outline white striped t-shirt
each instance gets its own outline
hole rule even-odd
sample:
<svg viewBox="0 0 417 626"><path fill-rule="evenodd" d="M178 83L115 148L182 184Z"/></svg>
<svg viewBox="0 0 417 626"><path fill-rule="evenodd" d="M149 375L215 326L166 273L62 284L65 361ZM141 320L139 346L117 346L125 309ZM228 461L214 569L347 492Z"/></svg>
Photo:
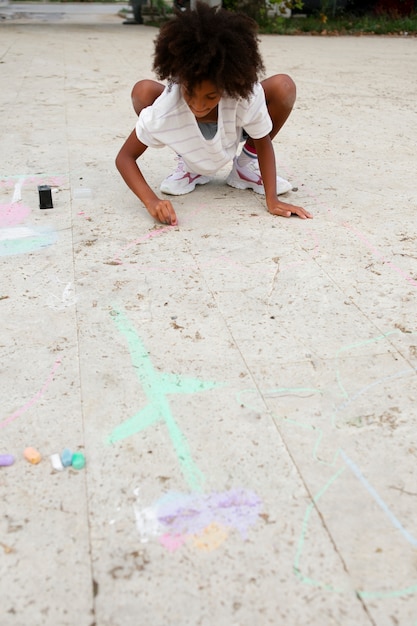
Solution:
<svg viewBox="0 0 417 626"><path fill-rule="evenodd" d="M169 91L167 87L153 104L141 111L136 126L136 133L139 140L148 147L159 148L167 146L171 148L182 157L190 171L205 175L213 174L233 159L236 154L243 129L254 139L259 139L269 134L272 128L272 124L266 105L264 91L261 85L257 82L249 99L233 99L229 97L222 97L218 105L218 127L216 135L211 139L205 139L194 116L182 96L180 86L174 83Z"/></svg>

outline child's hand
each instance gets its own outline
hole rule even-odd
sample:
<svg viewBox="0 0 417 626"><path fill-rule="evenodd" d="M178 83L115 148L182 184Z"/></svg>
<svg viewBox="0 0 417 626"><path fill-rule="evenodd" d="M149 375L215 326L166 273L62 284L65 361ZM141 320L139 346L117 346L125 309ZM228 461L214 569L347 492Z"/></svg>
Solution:
<svg viewBox="0 0 417 626"><path fill-rule="evenodd" d="M298 206L283 202L276 198L272 201L267 200L267 205L268 211L272 214L284 217L289 217L293 214L297 214L300 218L304 219L309 218L313 218L313 215L303 208Z"/></svg>
<svg viewBox="0 0 417 626"><path fill-rule="evenodd" d="M170 201L157 198L153 202L147 205L147 209L150 214L156 219L160 221L161 223L175 226L178 223L176 214L172 205Z"/></svg>

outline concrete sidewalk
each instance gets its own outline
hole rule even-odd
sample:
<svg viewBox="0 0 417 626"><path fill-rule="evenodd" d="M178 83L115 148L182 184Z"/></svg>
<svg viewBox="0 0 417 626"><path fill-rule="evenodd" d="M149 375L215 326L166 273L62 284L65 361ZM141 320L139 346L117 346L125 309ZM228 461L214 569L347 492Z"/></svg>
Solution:
<svg viewBox="0 0 417 626"><path fill-rule="evenodd" d="M41 23L62 24L88 24L92 25L107 24L115 24L120 23L120 16L118 15L121 10L125 10L130 11L128 2L103 3L91 2L38 2L34 1L22 2L16 2L8 0L0 0L0 20L6 20L10 23L29 24Z"/></svg>
<svg viewBox="0 0 417 626"><path fill-rule="evenodd" d="M267 213L262 197L225 186L227 167L207 185L175 200L179 227L157 226L115 172L114 157L136 121L128 98L134 81L151 75L153 27L126 27L116 15L112 22L80 24L9 20L0 24L1 181L0 232L1 381L0 454L15 454L15 464L0 468L0 552L1 626L331 626L415 626L417 622L417 436L416 399L417 333L416 168L417 88L414 80L417 40L386 38L261 37L268 73L289 72L299 86L296 109L275 143L279 171L299 188L287 198L312 210L314 220L274 218ZM175 164L174 155L165 150L146 152L142 167L155 189ZM86 453L86 468L54 471L48 457L66 448ZM52 185L54 209L39 210L38 185ZM44 459L31 466L22 456L27 445L39 449Z"/></svg>

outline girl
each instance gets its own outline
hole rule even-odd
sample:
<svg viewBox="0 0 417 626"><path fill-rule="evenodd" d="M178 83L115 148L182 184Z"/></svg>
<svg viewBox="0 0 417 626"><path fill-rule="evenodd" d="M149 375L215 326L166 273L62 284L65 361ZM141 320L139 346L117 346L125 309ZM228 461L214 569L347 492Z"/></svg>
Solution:
<svg viewBox="0 0 417 626"><path fill-rule="evenodd" d="M259 75L265 70L258 47L257 23L247 16L197 3L196 9L180 12L162 27L156 39L153 68L159 80L168 80L168 86L152 80L141 80L133 87L132 100L135 111L139 117L135 128L122 147L116 159L116 165L126 183L143 203L151 215L162 223L176 225L177 217L171 202L156 195L146 182L136 162L147 148L169 146L178 154L178 165L176 171L163 181L160 189L164 194L181 195L193 191L195 186L207 183L210 176L233 159L233 166L226 183L238 189L250 189L265 196L268 211L273 214L288 217L293 213L304 219L313 217L305 209L280 201L277 196L290 190L292 184L276 175L275 158L272 140L284 124L294 105L296 90L293 82L288 75L275 75L259 83ZM236 158L240 141L245 141L241 154Z"/></svg>

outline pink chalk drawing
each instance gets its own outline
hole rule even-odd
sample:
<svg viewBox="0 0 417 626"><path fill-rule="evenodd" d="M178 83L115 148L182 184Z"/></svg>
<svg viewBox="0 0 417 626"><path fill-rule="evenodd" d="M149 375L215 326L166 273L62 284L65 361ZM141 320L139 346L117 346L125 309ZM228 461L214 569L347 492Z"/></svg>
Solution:
<svg viewBox="0 0 417 626"><path fill-rule="evenodd" d="M30 213L30 208L24 205L20 200L20 192L23 181L19 181L15 186L14 196L16 201L6 204L0 204L0 256L12 256L18 254L23 254L47 247L55 243L57 237L54 231L42 229L37 229L27 226L20 226Z"/></svg>
<svg viewBox="0 0 417 626"><path fill-rule="evenodd" d="M61 359L57 359L54 364L46 380L40 390L29 400L20 408L18 409L11 415L0 423L0 429L5 427L33 407L36 402L43 396L53 380L56 372L61 363Z"/></svg>
<svg viewBox="0 0 417 626"><path fill-rule="evenodd" d="M20 226L29 216L31 209L22 203L21 191L24 186L47 185L54 187L58 187L63 184L65 180L63 176L48 176L44 174L35 174L37 175L0 176L0 188L14 188L12 203L0 205L0 256L9 256L28 253L45 248L55 243L57 237L54 230L34 228L28 225Z"/></svg>
<svg viewBox="0 0 417 626"><path fill-rule="evenodd" d="M112 259L111 264L118 265L122 265L123 262L121 257L131 249L142 243L166 233L170 232L173 230L178 230L178 224L171 226L171 225L164 227L158 227L155 229L138 238L135 239L118 250ZM205 205L201 205L190 214L189 217L192 217L199 214L205 207Z"/></svg>
<svg viewBox="0 0 417 626"><path fill-rule="evenodd" d="M171 552L178 550L186 543L197 549L208 551L216 550L227 538L232 530L239 532L243 540L247 540L249 529L256 524L262 509L261 500L253 491L240 488L218 493L186 493L170 492L164 495L150 507L143 508L137 505L134 507L137 527L142 542L147 542L152 536L158 538L159 543Z"/></svg>
<svg viewBox="0 0 417 626"><path fill-rule="evenodd" d="M31 211L30 207L26 206L19 201L0 205L0 256L10 256L32 252L49 246L56 242L57 236L53 230L37 229L26 225L21 227L22 222L26 220Z"/></svg>
<svg viewBox="0 0 417 626"><path fill-rule="evenodd" d="M125 254L129 250L139 244L145 241L161 235L174 229L178 226L166 226L168 227L159 228L148 233L134 240L122 248L114 255L113 259L113 263L122 265L123 263L120 257Z"/></svg>
<svg viewBox="0 0 417 626"><path fill-rule="evenodd" d="M169 552L174 552L181 548L186 541L186 537L177 535L164 534L159 537L159 541L161 545L165 547Z"/></svg>
<svg viewBox="0 0 417 626"><path fill-rule="evenodd" d="M0 204L0 228L8 228L19 225L27 219L31 211L30 207L27 206L20 203Z"/></svg>

